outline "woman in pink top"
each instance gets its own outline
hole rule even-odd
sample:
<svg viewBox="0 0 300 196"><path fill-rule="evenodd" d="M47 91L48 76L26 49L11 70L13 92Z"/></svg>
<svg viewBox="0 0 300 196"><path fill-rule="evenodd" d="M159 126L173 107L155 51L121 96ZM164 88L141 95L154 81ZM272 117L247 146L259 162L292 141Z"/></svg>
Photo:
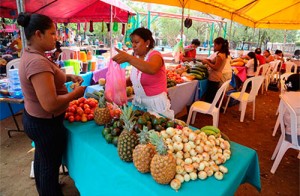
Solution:
<svg viewBox="0 0 300 196"><path fill-rule="evenodd" d="M24 129L29 138L33 140L35 144L34 167L34 172L36 185L39 195L63 195L58 181L59 177L59 168L62 162L62 156L65 150L66 145L67 133L63 123L64 115L70 101L83 96L85 87L80 86L76 87L72 92L68 93L65 82L70 81L81 83L83 81L81 77L73 75L67 75L57 67L57 65L45 57L45 52L54 49L57 40L56 35L56 28L54 23L47 15L20 13L17 20L18 24L24 27L25 35L27 40L28 46L24 51L21 58L19 68L19 73L21 85L24 97L25 108L23 116L23 123Z"/></svg>
<svg viewBox="0 0 300 196"><path fill-rule="evenodd" d="M143 108L145 108L150 112L161 114L169 118L174 119L174 111L170 109L171 106L170 101L167 96L167 81L165 69L164 61L161 54L157 51L153 50L154 46L154 40L151 31L145 28L139 28L134 30L130 36L131 38L134 55L133 56L123 51L116 49L118 54L113 57L113 60L120 64L124 62L128 62L133 66L130 77L135 92L135 96L133 101L133 105Z"/></svg>

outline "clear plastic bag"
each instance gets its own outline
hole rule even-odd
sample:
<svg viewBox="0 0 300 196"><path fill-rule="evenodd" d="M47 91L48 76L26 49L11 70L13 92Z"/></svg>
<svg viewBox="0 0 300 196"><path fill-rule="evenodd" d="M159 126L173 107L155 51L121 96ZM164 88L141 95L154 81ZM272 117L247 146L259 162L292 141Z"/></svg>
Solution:
<svg viewBox="0 0 300 196"><path fill-rule="evenodd" d="M118 105L121 106L127 103L126 84L125 70L121 68L119 64L110 59L110 61L107 65L108 67L108 71L106 75L105 93L105 97L107 101L113 102Z"/></svg>

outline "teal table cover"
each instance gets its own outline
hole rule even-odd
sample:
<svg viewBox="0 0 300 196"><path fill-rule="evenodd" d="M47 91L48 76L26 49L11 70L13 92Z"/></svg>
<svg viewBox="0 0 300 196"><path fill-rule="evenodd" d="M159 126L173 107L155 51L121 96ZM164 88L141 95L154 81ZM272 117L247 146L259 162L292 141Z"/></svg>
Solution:
<svg viewBox="0 0 300 196"><path fill-rule="evenodd" d="M150 173L142 174L134 167L133 163L128 163L121 160L118 155L117 148L112 144L108 144L105 140L102 135L103 126L97 126L93 120L85 123L78 122L72 123L65 121L65 124L68 130L68 138L67 149L64 158L65 165L67 166L69 173L79 191L82 196L113 195L140 195L147 196L153 195L162 196L175 195L173 196L204 195L215 196L222 195L227 196L234 195L240 184L249 183L256 187L259 192L261 190L260 173L258 158L256 151L231 141L231 145L232 157L225 164L229 171L220 182L213 177L210 177L203 181L199 179L188 182L184 182L178 192L174 190L168 185L162 185L155 182Z"/></svg>

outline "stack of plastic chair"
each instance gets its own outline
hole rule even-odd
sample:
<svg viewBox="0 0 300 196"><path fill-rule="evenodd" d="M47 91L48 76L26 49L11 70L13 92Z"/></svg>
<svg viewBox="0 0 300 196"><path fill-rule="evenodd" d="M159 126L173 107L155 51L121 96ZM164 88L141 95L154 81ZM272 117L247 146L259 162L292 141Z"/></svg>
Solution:
<svg viewBox="0 0 300 196"><path fill-rule="evenodd" d="M281 61L280 60L277 60L273 61L269 63L270 65L268 73L266 75L267 80L266 81L266 91L268 91L268 87L270 83L271 82L275 80L279 79L279 75L278 68L281 63Z"/></svg>
<svg viewBox="0 0 300 196"><path fill-rule="evenodd" d="M230 80L224 82L220 88L218 90L212 103L208 103L203 101L197 101L192 104L188 114L187 125L189 125L192 116L192 124L195 122L196 114L197 112L205 114L209 114L212 115L213 119L213 126L218 127L219 119L219 114L220 108L222 104L223 99L230 82Z"/></svg>
<svg viewBox="0 0 300 196"><path fill-rule="evenodd" d="M300 119L299 114L297 114L295 110L283 99L281 99L279 107L279 116L281 128L282 133L280 138L275 149L271 158L271 160L275 160L271 169L271 173L275 173L283 156L288 149L291 148L295 149L299 151L300 149L300 148L298 140L298 134L297 134L299 127ZM286 127L284 123L284 115L286 115L286 113L289 113L290 117L291 133L290 137L286 137L289 136L286 132Z"/></svg>
<svg viewBox="0 0 300 196"><path fill-rule="evenodd" d="M289 72L295 73L297 73L297 66L294 62L288 61L284 64L286 64L286 73L291 73ZM294 68L293 71L294 72L292 72L292 68Z"/></svg>
<svg viewBox="0 0 300 196"><path fill-rule="evenodd" d="M8 77L8 73L10 69L18 69L20 61L20 58L16 58L18 59L14 59L8 62L6 66L6 73Z"/></svg>
<svg viewBox="0 0 300 196"><path fill-rule="evenodd" d="M230 98L232 98L239 101L240 102L239 109L241 111L240 122L243 122L246 110L247 104L248 102L252 102L253 104L253 121L255 117L255 102L258 91L261 86L264 79L264 77L262 76L256 76L249 78L244 82L241 92L235 92L230 94L227 101L224 111L225 114ZM248 85L251 81L251 88L250 93L245 92L247 88Z"/></svg>

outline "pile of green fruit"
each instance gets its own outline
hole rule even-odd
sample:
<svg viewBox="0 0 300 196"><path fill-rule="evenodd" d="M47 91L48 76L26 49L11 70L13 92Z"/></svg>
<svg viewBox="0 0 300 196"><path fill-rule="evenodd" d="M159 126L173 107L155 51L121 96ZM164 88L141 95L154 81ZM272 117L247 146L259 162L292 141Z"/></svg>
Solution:
<svg viewBox="0 0 300 196"><path fill-rule="evenodd" d="M123 130L123 128L124 122L121 120L117 118L113 118L110 123L106 124L104 130L103 128L102 134L105 139L108 142L106 143L111 143L117 146L118 140L119 135L120 135Z"/></svg>
<svg viewBox="0 0 300 196"><path fill-rule="evenodd" d="M158 132L159 132L168 128L169 127L177 128L181 128L186 126L185 122L175 119L176 120L171 120L167 118L163 117L156 117L155 115L140 110L137 110L133 111L133 121L134 125L133 129L136 133L140 133L143 128L143 126L145 126L150 130L152 129ZM113 118L110 123L106 124L104 130L103 128L102 134L105 139L107 143L111 143L117 146L119 136L123 130L124 123L122 119L117 118Z"/></svg>
<svg viewBox="0 0 300 196"><path fill-rule="evenodd" d="M208 76L208 71L205 65L197 65L193 67L191 67L187 70L187 74L188 73L191 75L195 76L195 79L200 80L206 79Z"/></svg>

